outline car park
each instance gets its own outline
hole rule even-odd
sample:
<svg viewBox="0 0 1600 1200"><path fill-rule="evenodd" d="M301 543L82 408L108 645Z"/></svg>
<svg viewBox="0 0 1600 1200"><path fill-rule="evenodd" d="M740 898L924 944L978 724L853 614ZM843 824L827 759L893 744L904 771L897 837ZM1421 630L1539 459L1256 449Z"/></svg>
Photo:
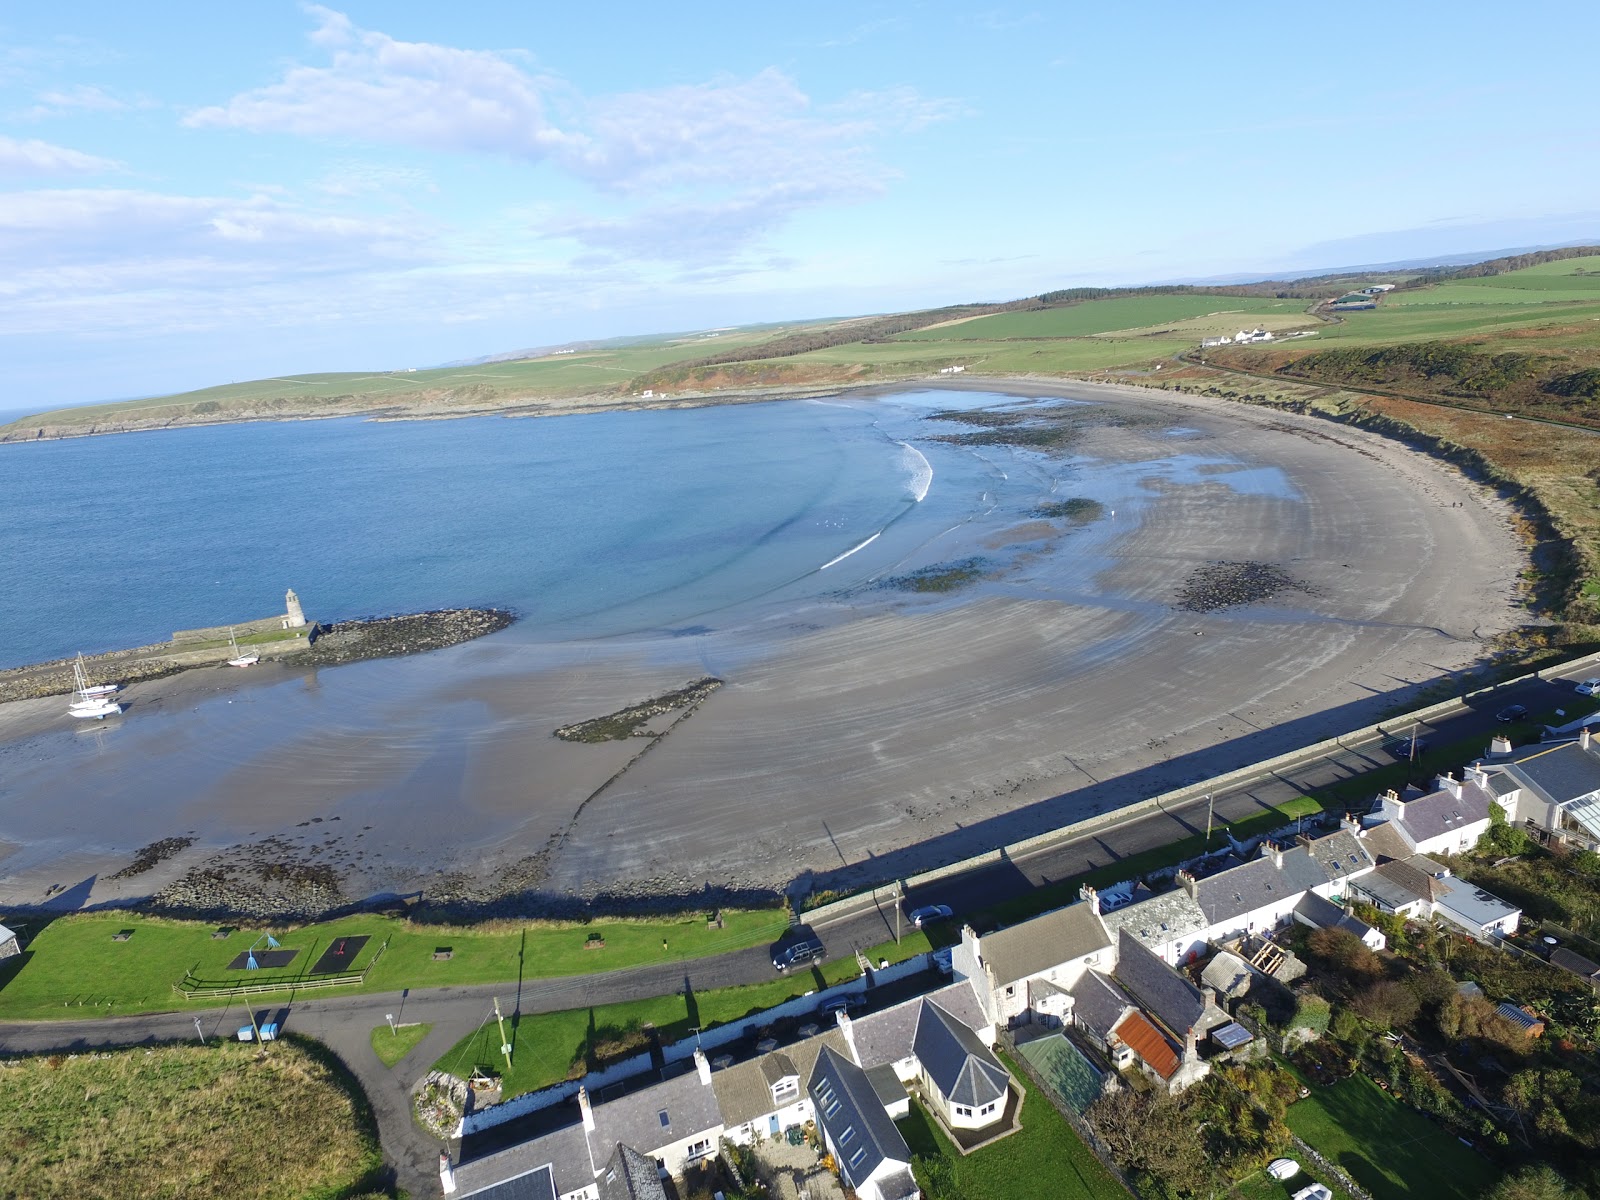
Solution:
<svg viewBox="0 0 1600 1200"><path fill-rule="evenodd" d="M917 907L910 911L908 915L914 927L920 929L925 925L940 920L945 920L953 917L953 910L948 905L936 904Z"/></svg>
<svg viewBox="0 0 1600 1200"><path fill-rule="evenodd" d="M820 938L812 931L802 926L788 932L773 945L771 951L771 961L776 970L784 972L792 968L822 961L825 957L825 948Z"/></svg>
<svg viewBox="0 0 1600 1200"><path fill-rule="evenodd" d="M1524 718L1528 715L1528 710L1525 706L1518 704L1513 704L1501 710L1495 714L1495 719L1500 722L1505 723L1515 722Z"/></svg>
<svg viewBox="0 0 1600 1200"><path fill-rule="evenodd" d="M1593 696L1600 695L1600 677L1582 680L1574 689L1578 694Z"/></svg>

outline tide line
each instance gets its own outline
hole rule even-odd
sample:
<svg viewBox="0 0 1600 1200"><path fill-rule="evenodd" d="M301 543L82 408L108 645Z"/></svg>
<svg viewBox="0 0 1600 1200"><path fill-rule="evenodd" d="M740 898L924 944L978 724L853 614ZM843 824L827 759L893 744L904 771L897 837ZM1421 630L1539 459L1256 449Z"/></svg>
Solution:
<svg viewBox="0 0 1600 1200"><path fill-rule="evenodd" d="M851 549L822 565L818 570L825 570L851 556L877 540L882 533L881 529Z"/></svg>

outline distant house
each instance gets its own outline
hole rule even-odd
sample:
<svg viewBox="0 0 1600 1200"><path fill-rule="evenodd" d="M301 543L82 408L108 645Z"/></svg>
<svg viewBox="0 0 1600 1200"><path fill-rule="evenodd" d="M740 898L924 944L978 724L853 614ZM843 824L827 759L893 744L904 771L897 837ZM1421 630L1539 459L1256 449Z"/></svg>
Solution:
<svg viewBox="0 0 1600 1200"><path fill-rule="evenodd" d="M1508 820L1522 825L1541 840L1587 850L1600 850L1600 740L1586 729L1573 739L1527 747L1510 759L1480 766L1487 788L1504 810Z"/></svg>
<svg viewBox="0 0 1600 1200"><path fill-rule="evenodd" d="M1212 1029L1229 1023L1229 1016L1217 1007L1211 994L1203 993L1129 932L1121 930L1114 979L1124 993L1137 1003L1138 1011L1126 1014L1112 1031L1111 1041L1129 1046L1171 1093L1180 1091L1207 1075L1210 1065L1199 1057L1198 1044Z"/></svg>
<svg viewBox="0 0 1600 1200"><path fill-rule="evenodd" d="M1389 284L1378 284L1369 286L1360 290L1362 294L1374 296L1380 296L1393 289L1395 285Z"/></svg>
<svg viewBox="0 0 1600 1200"><path fill-rule="evenodd" d="M1011 927L980 936L969 926L963 927L961 943L952 949L952 963L957 976L973 980L990 1026L1011 1027L1030 1019L1033 998L1044 993L1030 986L1031 981L1044 981L1068 991L1087 969L1097 966L1110 967L1112 938L1100 916L1097 896L1086 888L1087 901L1049 912Z"/></svg>
<svg viewBox="0 0 1600 1200"><path fill-rule="evenodd" d="M1381 796L1379 810L1372 819L1390 822L1415 854L1457 854L1472 848L1490 827L1490 805L1496 800L1487 787L1488 779L1480 770L1468 770L1466 780L1456 780L1453 775L1440 775L1435 779L1433 791L1424 793L1417 789L1408 789L1404 796L1392 789Z"/></svg>
<svg viewBox="0 0 1600 1200"><path fill-rule="evenodd" d="M3 925L0 925L0 960L21 954L21 949L18 937L13 931Z"/></svg>
<svg viewBox="0 0 1600 1200"><path fill-rule="evenodd" d="M1315 929L1329 928L1340 929L1353 934L1371 949L1380 950L1386 948L1387 936L1332 901L1312 893L1307 893L1295 906L1293 913L1295 921Z"/></svg>
<svg viewBox="0 0 1600 1200"><path fill-rule="evenodd" d="M1550 954L1549 962L1554 966L1584 978L1595 990L1600 991L1600 965L1564 947L1559 947Z"/></svg>
<svg viewBox="0 0 1600 1200"><path fill-rule="evenodd" d="M711 1080L721 1109L727 1140L744 1146L761 1137L773 1137L812 1118L811 1102L803 1086L824 1046L848 1054L845 1034L836 1029L715 1072Z"/></svg>
<svg viewBox="0 0 1600 1200"><path fill-rule="evenodd" d="M845 1056L826 1046L817 1057L807 1088L827 1152L834 1158L841 1178L863 1200L920 1200L920 1192L911 1173L909 1149L881 1102L866 1071Z"/></svg>
<svg viewBox="0 0 1600 1200"><path fill-rule="evenodd" d="M1351 888L1381 911L1423 921L1436 916L1478 938L1514 934L1520 922L1520 910L1502 899L1466 881L1455 877L1447 866L1420 854L1405 859L1384 862L1374 871L1353 882Z"/></svg>

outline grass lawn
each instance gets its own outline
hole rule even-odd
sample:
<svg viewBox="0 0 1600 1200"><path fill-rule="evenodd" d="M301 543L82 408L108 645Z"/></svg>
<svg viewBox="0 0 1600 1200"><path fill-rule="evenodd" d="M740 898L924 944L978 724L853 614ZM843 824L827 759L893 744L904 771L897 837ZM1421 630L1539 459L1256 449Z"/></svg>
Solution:
<svg viewBox="0 0 1600 1200"><path fill-rule="evenodd" d="M301 951L286 970L228 971L227 963L257 939L260 929L241 929L222 940L213 940L215 925L126 914L77 915L53 920L27 945L20 965L0 965L0 1019L82 1017L95 1007L117 1013L163 1010L185 1003L172 989L191 970L206 985L282 983L289 992L333 939L364 934L371 938L353 964L358 971L369 964L387 938L389 943L363 985L337 990L341 994L576 975L664 961L685 961L773 941L788 924L780 910L725 911L723 928L709 927L703 915L674 919L470 928L418 926L396 918L359 915L276 934L283 948ZM598 933L606 940L604 949L585 949L589 936ZM135 930L125 943L111 940L122 928ZM435 961L434 952L448 946L451 958Z"/></svg>
<svg viewBox="0 0 1600 1200"><path fill-rule="evenodd" d="M398 1026L393 1031L387 1023L372 1029L371 1043L375 1053L385 1066L392 1067L421 1042L431 1030L432 1025L428 1023L416 1023Z"/></svg>
<svg viewBox="0 0 1600 1200"><path fill-rule="evenodd" d="M1071 1197L1075 1200L1126 1200L1129 1193L1100 1162L1050 1102L1030 1085L1021 1110L1022 1128L1016 1134L963 1157L916 1101L909 1116L896 1124L915 1158L943 1158L952 1168L955 1184L952 1194L964 1200L1020 1200L1037 1197ZM917 1181L927 1187L920 1172Z"/></svg>
<svg viewBox="0 0 1600 1200"><path fill-rule="evenodd" d="M944 341L1079 337L1164 325L1223 312L1237 314L1234 326L1253 325L1249 318L1255 314L1303 313L1307 301L1221 295L1154 295L1108 298L1048 309L1002 313L897 335L899 341Z"/></svg>
<svg viewBox="0 0 1600 1200"><path fill-rule="evenodd" d="M0 1084L9 1098L0 1108L0 1187L7 1196L123 1199L127 1197L227 1196L241 1200L295 1196L333 1200L353 1194L363 1182L374 1191L381 1158L367 1102L330 1053L289 1039L266 1048L226 1041L8 1060L0 1069ZM292 1152L285 1153L285 1132L292 1133Z"/></svg>
<svg viewBox="0 0 1600 1200"><path fill-rule="evenodd" d="M693 1028L707 1029L758 1012L808 992L855 978L859 973L853 957L829 962L817 970L779 977L763 983L698 992L690 999L681 994L508 1019L505 1027L513 1048L510 1072L499 1052L499 1034L488 1005L485 1009L486 1023L442 1055L434 1067L465 1077L474 1066L484 1066L501 1075L506 1098L584 1074L592 1057L622 1058L647 1048L644 1031L652 1025L665 1043L688 1038Z"/></svg>
<svg viewBox="0 0 1600 1200"><path fill-rule="evenodd" d="M1309 1097L1290 1106L1286 1120L1291 1130L1340 1167L1378 1200L1406 1200L1418 1196L1448 1200L1475 1200L1493 1185L1498 1175L1490 1163L1422 1115L1391 1096L1366 1077L1358 1074L1331 1086L1314 1086Z"/></svg>

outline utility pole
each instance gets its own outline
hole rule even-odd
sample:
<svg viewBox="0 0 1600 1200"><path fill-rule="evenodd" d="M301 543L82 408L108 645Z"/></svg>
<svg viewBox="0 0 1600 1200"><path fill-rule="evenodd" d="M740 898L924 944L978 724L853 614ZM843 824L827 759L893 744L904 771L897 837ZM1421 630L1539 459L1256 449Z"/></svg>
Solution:
<svg viewBox="0 0 1600 1200"><path fill-rule="evenodd" d="M897 881L895 892L895 940L898 946L901 940L902 928L902 916L904 893L904 886L902 881Z"/></svg>
<svg viewBox="0 0 1600 1200"><path fill-rule="evenodd" d="M1209 851L1213 825L1214 803L1214 793L1207 793L1206 797L1208 804L1208 817L1205 843L1205 847Z"/></svg>
<svg viewBox="0 0 1600 1200"><path fill-rule="evenodd" d="M194 1022L199 1040L202 1046L206 1045L201 1025L201 1019L195 1016Z"/></svg>
<svg viewBox="0 0 1600 1200"><path fill-rule="evenodd" d="M512 1045L506 1038L498 997L494 997L494 1011L501 1039L501 1052L505 1058L508 1074L512 1068Z"/></svg>

